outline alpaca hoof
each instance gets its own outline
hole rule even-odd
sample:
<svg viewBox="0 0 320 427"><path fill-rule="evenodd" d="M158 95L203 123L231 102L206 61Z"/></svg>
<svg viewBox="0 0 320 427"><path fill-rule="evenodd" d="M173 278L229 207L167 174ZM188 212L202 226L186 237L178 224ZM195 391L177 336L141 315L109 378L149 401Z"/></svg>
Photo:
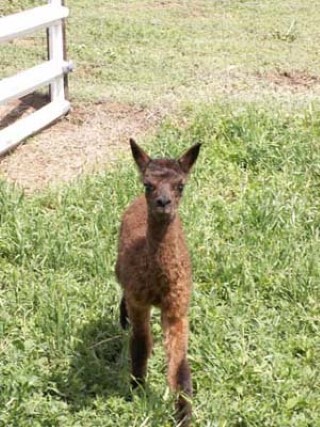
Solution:
<svg viewBox="0 0 320 427"><path fill-rule="evenodd" d="M135 390L139 388L144 388L145 386L145 379L143 378L132 378L131 381L131 386L132 390Z"/></svg>
<svg viewBox="0 0 320 427"><path fill-rule="evenodd" d="M176 405L176 418L179 427L189 427L191 426L192 414L192 410L191 403L184 398L180 397Z"/></svg>

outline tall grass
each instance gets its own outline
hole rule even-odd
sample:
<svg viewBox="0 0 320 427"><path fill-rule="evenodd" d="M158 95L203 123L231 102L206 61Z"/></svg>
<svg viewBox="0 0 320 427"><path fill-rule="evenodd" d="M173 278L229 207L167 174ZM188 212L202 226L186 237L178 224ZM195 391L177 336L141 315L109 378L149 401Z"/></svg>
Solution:
<svg viewBox="0 0 320 427"><path fill-rule="evenodd" d="M189 113L189 124L183 128L167 121L148 145L154 155L177 155L195 141L203 142L201 156L186 191L181 211L193 259L194 291L190 316L191 324L190 360L193 372L195 420L196 426L320 426L319 376L320 347L319 342L320 251L319 230L320 116L314 112L291 116L284 113L252 108L233 110L208 107L200 111ZM158 313L154 313L155 352L150 361L149 384L145 393L136 393L130 401L127 339L118 326L119 291L113 272L119 221L124 208L141 189L133 164L123 161L116 170L83 179L66 188L31 197L3 184L0 188L0 263L0 378L0 425L9 426L133 426L167 426L172 424L172 403L165 384L165 367Z"/></svg>

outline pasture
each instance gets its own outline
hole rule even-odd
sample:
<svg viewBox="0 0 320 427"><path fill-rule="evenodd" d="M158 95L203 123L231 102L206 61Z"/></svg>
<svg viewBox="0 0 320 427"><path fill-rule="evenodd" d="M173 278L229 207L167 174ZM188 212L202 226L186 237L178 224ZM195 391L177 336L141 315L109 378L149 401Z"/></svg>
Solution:
<svg viewBox="0 0 320 427"><path fill-rule="evenodd" d="M143 191L125 140L132 135L154 155L177 155L194 142L203 142L203 148L185 193L181 210L193 263L194 289L190 313L191 330L189 356L194 382L194 427L320 427L320 316L320 203L319 192L320 162L319 61L318 57L320 12L315 2L212 1L97 1L92 9L88 0L68 0L71 16L68 28L69 55L77 67L69 82L73 110L69 117L34 137L1 162L0 196L0 294L0 426L142 426L173 426L173 404L165 383L165 365L158 311L153 312L154 353L150 360L147 390L129 394L128 337L118 325L118 308L120 293L114 274L117 235L121 214L132 198ZM1 78L43 56L41 38L0 47ZM0 13L10 13L38 2L13 0L0 7Z"/></svg>

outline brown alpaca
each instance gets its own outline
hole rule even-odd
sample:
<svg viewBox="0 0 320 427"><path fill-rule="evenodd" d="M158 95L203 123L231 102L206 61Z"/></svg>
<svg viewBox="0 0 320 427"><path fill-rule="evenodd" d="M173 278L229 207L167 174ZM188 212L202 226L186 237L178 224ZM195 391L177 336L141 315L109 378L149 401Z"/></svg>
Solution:
<svg viewBox="0 0 320 427"><path fill-rule="evenodd" d="M121 224L116 272L117 278L123 289L123 296L120 306L120 320L123 328L128 327L128 318L132 326L130 345L133 382L133 386L144 382L147 369L147 361L152 348L152 338L150 330L150 315L151 305L161 308L161 320L164 333L164 341L168 366L168 383L171 390L178 394L177 407L178 421L185 427L190 424L192 387L190 371L187 359L188 333L188 310L192 285L191 264L180 220L177 211L182 192L189 173L199 154L200 144L193 145L179 160L167 159L152 159L130 138L132 154L141 174L145 190L145 196L137 197L125 212Z"/></svg>

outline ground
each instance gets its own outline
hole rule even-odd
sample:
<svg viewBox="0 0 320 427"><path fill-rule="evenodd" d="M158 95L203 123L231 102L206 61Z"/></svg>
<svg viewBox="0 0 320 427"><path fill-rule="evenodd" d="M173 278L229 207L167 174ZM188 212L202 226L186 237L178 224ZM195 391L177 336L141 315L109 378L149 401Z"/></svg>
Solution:
<svg viewBox="0 0 320 427"><path fill-rule="evenodd" d="M274 1L264 2L211 2L200 0L192 2L192 6L186 2L150 1L97 2L93 10L87 0L76 2L69 0L70 16L67 27L68 56L75 64L75 70L70 79L71 112L67 117L57 122L4 157L0 164L0 175L30 191L42 189L48 185L67 181L83 173L102 168L115 160L126 144L129 136L142 137L153 132L162 120L188 105L226 101L281 103L288 105L306 104L317 99L320 93L320 79L318 74L319 18L316 4L307 0L299 3L293 0L280 4ZM46 42L43 32L3 45L0 50L0 78L44 60ZM25 99L0 108L0 128L22 112L43 105L43 98L29 96ZM44 3L40 0L13 0L0 8L0 15L14 12Z"/></svg>
<svg viewBox="0 0 320 427"><path fill-rule="evenodd" d="M120 331L118 310L121 292L114 273L119 228L124 209L143 189L127 146L128 136L134 136L151 155L177 156L196 142L203 142L201 152L184 193L180 211L193 265L193 295L190 310L190 342L188 355L194 382L194 427L320 427L319 375L320 367L320 259L320 144L319 83L320 7L315 0L195 0L191 1L123 0L65 0L71 11L67 26L68 56L76 65L69 79L71 113L28 140L0 161L0 187L0 426L172 427L175 406L166 386L160 315L156 309L151 316L155 347L149 364L147 388L130 394L129 335ZM46 60L45 34L0 45L0 79ZM0 109L0 127L48 101L42 94L32 95ZM46 2L42 0L0 0L0 16ZM4 181L10 181L26 189L27 197Z"/></svg>
<svg viewBox="0 0 320 427"><path fill-rule="evenodd" d="M101 99L90 103L75 101L69 114L38 134L2 158L0 165L0 173L6 179L22 188L28 193L43 189L49 185L54 185L64 182L69 181L83 174L103 169L115 163L118 157L127 149L129 137L133 136L137 139L153 132L161 122L169 113L164 106L156 108L138 106ZM273 91L275 94L280 91L307 96L311 93L315 96L320 87L320 77L300 72L279 72L278 70L257 75L257 81L269 85L269 92ZM48 101L45 96L37 94L31 94L0 109L4 116L1 121L0 128L5 126L24 114L30 113Z"/></svg>
<svg viewBox="0 0 320 427"><path fill-rule="evenodd" d="M9 181L25 189L26 192L32 192L73 179L80 175L104 168L113 164L126 147L130 136L138 137L153 130L161 118L161 112L118 103L101 100L88 105L75 102L69 114L38 134L35 138L31 138L10 153L3 157L0 167L1 174ZM18 114L33 111L35 106L30 103L31 96L24 100L10 105L10 110L6 114L7 119ZM42 97L38 100L38 104L43 101ZM39 98L36 94L33 98Z"/></svg>

